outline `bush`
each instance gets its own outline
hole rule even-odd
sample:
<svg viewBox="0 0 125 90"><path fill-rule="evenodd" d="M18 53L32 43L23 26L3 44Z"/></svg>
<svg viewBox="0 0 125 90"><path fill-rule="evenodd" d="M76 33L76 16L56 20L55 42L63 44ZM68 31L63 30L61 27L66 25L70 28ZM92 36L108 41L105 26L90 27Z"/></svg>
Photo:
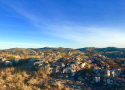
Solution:
<svg viewBox="0 0 125 90"><path fill-rule="evenodd" d="M13 56L11 56L6 58L9 60L12 60L16 58Z"/></svg>

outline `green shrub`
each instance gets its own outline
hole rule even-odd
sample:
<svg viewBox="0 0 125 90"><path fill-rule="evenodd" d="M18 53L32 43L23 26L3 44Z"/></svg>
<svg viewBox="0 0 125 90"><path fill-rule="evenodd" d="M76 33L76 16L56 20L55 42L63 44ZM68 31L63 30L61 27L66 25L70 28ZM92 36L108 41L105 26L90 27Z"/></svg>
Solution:
<svg viewBox="0 0 125 90"><path fill-rule="evenodd" d="M14 56L10 56L6 58L9 60L12 60L16 58Z"/></svg>

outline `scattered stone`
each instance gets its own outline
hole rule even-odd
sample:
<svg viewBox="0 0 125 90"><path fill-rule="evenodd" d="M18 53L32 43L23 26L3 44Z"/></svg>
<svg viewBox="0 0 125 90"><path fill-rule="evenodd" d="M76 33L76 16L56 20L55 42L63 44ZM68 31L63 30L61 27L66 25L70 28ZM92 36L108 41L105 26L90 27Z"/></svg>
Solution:
<svg viewBox="0 0 125 90"><path fill-rule="evenodd" d="M15 59L11 62L13 62L13 64L18 64L19 60Z"/></svg>
<svg viewBox="0 0 125 90"><path fill-rule="evenodd" d="M4 64L6 66L10 66L8 65L12 66L14 64L10 61L5 61Z"/></svg>

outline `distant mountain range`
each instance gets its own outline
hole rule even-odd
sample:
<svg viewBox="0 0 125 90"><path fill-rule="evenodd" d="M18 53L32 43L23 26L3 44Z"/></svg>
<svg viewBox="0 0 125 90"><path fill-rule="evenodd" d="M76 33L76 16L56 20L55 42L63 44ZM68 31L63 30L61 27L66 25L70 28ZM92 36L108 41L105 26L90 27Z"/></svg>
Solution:
<svg viewBox="0 0 125 90"><path fill-rule="evenodd" d="M94 51L98 52L105 51L103 52L117 51L125 51L125 48L119 48L113 47L101 48L89 47L76 49L68 48L61 48L63 47L55 48L49 47L45 47L43 48L14 48L2 50L0 51L23 51L28 50L41 51L47 51L51 52L56 51L63 52L72 51L76 51L89 52Z"/></svg>
<svg viewBox="0 0 125 90"><path fill-rule="evenodd" d="M89 47L91 48L88 47L86 48L80 48L75 50L85 51L83 52L88 51L93 51L91 50L100 51L104 51L108 52L113 51L125 51L125 48L119 48L113 47L101 48Z"/></svg>

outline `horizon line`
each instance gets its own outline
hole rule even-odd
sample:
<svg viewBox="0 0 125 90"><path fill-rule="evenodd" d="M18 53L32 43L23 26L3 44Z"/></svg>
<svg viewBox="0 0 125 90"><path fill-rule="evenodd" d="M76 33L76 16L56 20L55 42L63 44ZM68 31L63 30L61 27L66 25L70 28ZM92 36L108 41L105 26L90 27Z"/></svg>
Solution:
<svg viewBox="0 0 125 90"><path fill-rule="evenodd" d="M16 49L17 48L20 49L41 49L39 48L26 48L16 47L16 48L12 48L0 49L1 50ZM110 47L113 48L123 48L121 47L107 46L109 47L84 47L82 48L106 48ZM43 48L67 48L65 47L51 47L48 46L44 47L40 47ZM68 48L71 49L83 49L81 48Z"/></svg>

